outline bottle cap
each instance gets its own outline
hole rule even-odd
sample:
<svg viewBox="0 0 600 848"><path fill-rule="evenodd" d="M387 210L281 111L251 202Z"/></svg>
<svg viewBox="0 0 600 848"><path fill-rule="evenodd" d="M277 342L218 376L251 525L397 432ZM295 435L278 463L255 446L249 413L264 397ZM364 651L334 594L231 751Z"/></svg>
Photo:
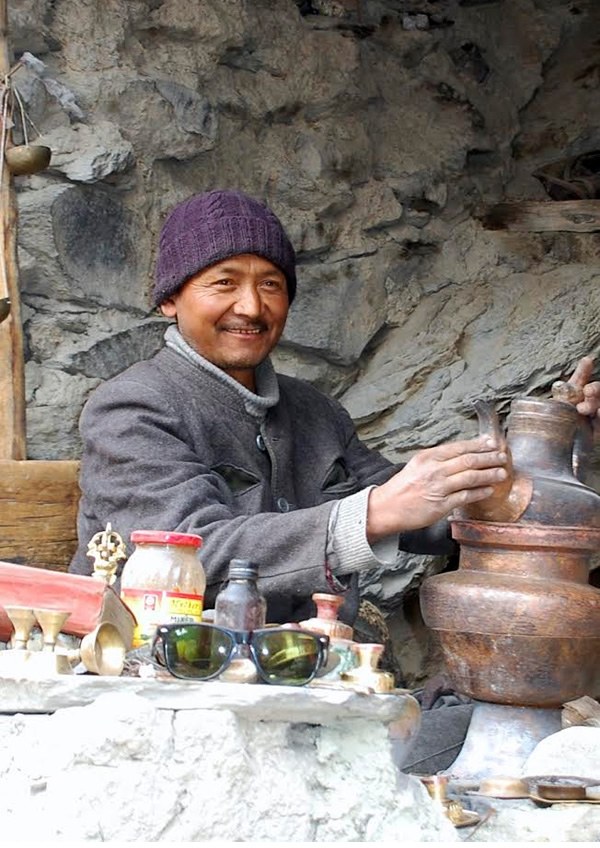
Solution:
<svg viewBox="0 0 600 848"><path fill-rule="evenodd" d="M164 531L143 531L132 531L130 538L132 543L160 544L165 545L175 545L188 546L198 548L202 545L202 538L194 534L187 534Z"/></svg>
<svg viewBox="0 0 600 848"><path fill-rule="evenodd" d="M257 578L259 568L257 564L247 559L236 558L230 560L228 578L233 579L240 578L253 579Z"/></svg>

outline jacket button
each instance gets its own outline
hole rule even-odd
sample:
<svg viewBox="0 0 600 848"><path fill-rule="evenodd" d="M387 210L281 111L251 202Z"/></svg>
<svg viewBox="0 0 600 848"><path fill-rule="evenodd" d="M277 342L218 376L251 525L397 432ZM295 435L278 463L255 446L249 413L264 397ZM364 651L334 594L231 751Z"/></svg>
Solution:
<svg viewBox="0 0 600 848"><path fill-rule="evenodd" d="M266 447L263 436L259 433L256 438L256 444L259 450L263 452L266 452Z"/></svg>
<svg viewBox="0 0 600 848"><path fill-rule="evenodd" d="M285 513L289 511L290 510L290 506L288 502L285 498L282 497L277 500L277 506L280 512Z"/></svg>

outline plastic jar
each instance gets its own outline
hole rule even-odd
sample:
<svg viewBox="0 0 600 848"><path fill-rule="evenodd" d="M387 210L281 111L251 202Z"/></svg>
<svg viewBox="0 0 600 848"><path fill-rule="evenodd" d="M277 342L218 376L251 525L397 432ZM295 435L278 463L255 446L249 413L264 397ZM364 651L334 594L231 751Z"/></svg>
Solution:
<svg viewBox="0 0 600 848"><path fill-rule="evenodd" d="M121 598L135 616L137 623L133 638L133 648L139 647L151 641L157 626L163 624L201 622L206 579L199 552L202 541L199 535L159 531L133 531L130 538L136 546L124 567L121 579Z"/></svg>

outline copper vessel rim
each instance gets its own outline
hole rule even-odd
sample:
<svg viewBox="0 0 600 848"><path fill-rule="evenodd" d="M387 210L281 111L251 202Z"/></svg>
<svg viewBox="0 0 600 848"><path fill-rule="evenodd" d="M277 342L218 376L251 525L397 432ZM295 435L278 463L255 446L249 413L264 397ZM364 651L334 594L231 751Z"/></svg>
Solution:
<svg viewBox="0 0 600 848"><path fill-rule="evenodd" d="M504 544L512 546L523 547L531 546L549 548L563 547L567 549L584 549L597 550L600 545L600 528L565 525L556 526L536 524L523 525L486 521L456 519L451 521L452 537L460 542L476 544L492 544L500 547Z"/></svg>

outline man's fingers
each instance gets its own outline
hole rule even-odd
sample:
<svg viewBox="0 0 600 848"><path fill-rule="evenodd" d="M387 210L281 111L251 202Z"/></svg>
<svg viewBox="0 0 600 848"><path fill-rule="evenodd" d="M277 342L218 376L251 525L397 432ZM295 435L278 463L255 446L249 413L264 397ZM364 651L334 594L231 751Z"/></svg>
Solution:
<svg viewBox="0 0 600 848"><path fill-rule="evenodd" d="M594 364L594 356L584 356L578 363L574 372L568 382L581 388L582 388L589 382L592 375Z"/></svg>
<svg viewBox="0 0 600 848"><path fill-rule="evenodd" d="M440 463L440 468L443 474L448 477L470 470L477 471L484 469L496 468L505 466L508 458L507 453L503 450L491 450L481 453L466 453L459 456L448 459Z"/></svg>
<svg viewBox="0 0 600 848"><path fill-rule="evenodd" d="M427 490L424 494L425 499L433 502L448 501L463 493L478 491L484 488L489 490L489 495L494 491L491 487L507 479L507 472L504 468L492 467L494 468L465 470L448 476L439 476L436 480L431 482ZM459 499L459 503L466 502ZM449 509L454 508L450 504Z"/></svg>
<svg viewBox="0 0 600 848"><path fill-rule="evenodd" d="M490 486L468 489L463 489L449 496L444 500L447 507L447 515L458 509L468 504L478 502L490 497L495 490Z"/></svg>
<svg viewBox="0 0 600 848"><path fill-rule="evenodd" d="M596 416L600 408L600 382L596 381L585 385L583 390L584 394L584 399L577 404L577 410L581 415L588 416Z"/></svg>
<svg viewBox="0 0 600 848"><path fill-rule="evenodd" d="M489 436L481 436L468 440L461 440L442 444L428 450L434 458L440 461L450 460L454 458L473 453L483 453L497 450L500 446L496 438Z"/></svg>

